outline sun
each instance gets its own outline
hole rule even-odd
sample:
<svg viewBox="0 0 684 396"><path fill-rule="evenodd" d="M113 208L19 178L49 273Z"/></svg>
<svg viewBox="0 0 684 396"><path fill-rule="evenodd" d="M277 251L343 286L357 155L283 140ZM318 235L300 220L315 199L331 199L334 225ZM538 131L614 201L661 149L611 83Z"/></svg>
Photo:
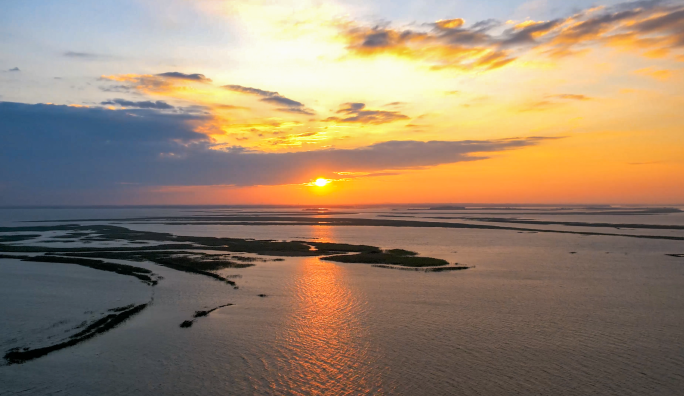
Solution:
<svg viewBox="0 0 684 396"><path fill-rule="evenodd" d="M321 178L319 178L315 180L313 184L318 187L323 187L330 183L331 181L332 180Z"/></svg>

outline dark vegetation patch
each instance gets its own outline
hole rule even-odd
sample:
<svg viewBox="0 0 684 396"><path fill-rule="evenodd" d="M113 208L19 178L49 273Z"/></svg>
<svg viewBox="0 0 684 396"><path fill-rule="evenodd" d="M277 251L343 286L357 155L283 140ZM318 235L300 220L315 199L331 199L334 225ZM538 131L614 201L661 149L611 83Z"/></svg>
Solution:
<svg viewBox="0 0 684 396"><path fill-rule="evenodd" d="M0 251L7 252L67 252L142 251L164 249L168 250L191 249L206 249L235 252L253 253L262 255L285 256L313 256L329 254L339 252L365 252L380 251L374 246L319 242L285 241L261 240L230 238L183 236L177 236L167 233L140 231L131 230L123 227L107 225L92 225L84 226L72 225L21 227L8 227L0 228L0 232L33 231L49 231L96 232L104 241L114 241L118 240L130 242L141 241L172 242L172 244L152 246L133 247L95 248L82 247L78 248L56 248L33 246L20 246L0 245Z"/></svg>
<svg viewBox="0 0 684 396"><path fill-rule="evenodd" d="M32 262L57 263L64 264L70 264L82 266L102 271L113 272L121 275L132 276L151 286L157 285L158 279L152 278L157 276L150 270L138 267L123 264L111 263L99 260L71 257L64 257L51 255L41 256L16 256L0 254L0 258L18 259L23 261Z"/></svg>
<svg viewBox="0 0 684 396"><path fill-rule="evenodd" d="M491 212L476 212L481 210L496 211L509 211L519 215L537 215L541 214L546 215L648 215L661 214L680 213L683 211L677 208L667 207L625 208L617 208L603 207L599 208L585 207L583 211L568 208L534 209L536 210L530 213L529 208L520 207L516 208L510 207L475 207L473 208L464 208L471 214L491 215ZM406 209L410 211L425 210L427 209ZM411 214L409 212L402 214Z"/></svg>
<svg viewBox="0 0 684 396"><path fill-rule="evenodd" d="M132 308L136 305L135 304L131 304L123 307L114 308L107 310L110 312L122 312Z"/></svg>
<svg viewBox="0 0 684 396"><path fill-rule="evenodd" d="M378 253L365 253L342 255L329 256L320 258L323 260L345 263L383 264L397 265L407 267L427 267L446 266L450 264L445 260L428 257L419 257L400 254L401 255L394 254L387 252L382 252Z"/></svg>
<svg viewBox="0 0 684 396"><path fill-rule="evenodd" d="M265 294L258 294L258 297L262 297L263 298L268 296Z"/></svg>
<svg viewBox="0 0 684 396"><path fill-rule="evenodd" d="M8 351L4 356L8 364L20 364L46 355L52 352L76 345L98 335L114 328L140 312L147 307L148 304L143 304L131 307L121 307L120 310L106 316L94 322L81 331L69 337L66 341L46 347L33 349L27 348L14 348Z"/></svg>
<svg viewBox="0 0 684 396"><path fill-rule="evenodd" d="M371 267L390 269L403 270L411 271L430 272L440 272L453 271L464 270L472 267L462 266L436 267L424 268L400 267L383 264L375 264Z"/></svg>
<svg viewBox="0 0 684 396"><path fill-rule="evenodd" d="M195 320L202 317L207 317L210 313L215 311L221 308L234 305L234 304L230 303L229 304L225 304L208 310L201 310L195 311L194 316L193 314L193 319L183 321L179 326L182 328L187 328L191 327L194 323Z"/></svg>
<svg viewBox="0 0 684 396"><path fill-rule="evenodd" d="M401 249L393 249L384 252L376 246L323 242L282 241L208 237L178 236L166 233L130 230L124 227L108 225L68 225L0 228L0 232L7 231L60 231L96 233L108 241L120 240L130 242L136 241L171 242L165 245L134 247L92 248L85 247L73 248L57 248L34 246L15 246L0 244L0 251L17 252L46 252L62 256L116 259L135 261L148 261L177 270L205 275L230 284L236 287L235 283L213 272L220 269L248 267L253 258L234 256L239 263L227 259L221 255L210 255L192 250L209 250L254 253L261 255L284 256L328 256L323 259L331 261L376 264L391 264L412 267L444 266L449 264L444 260L426 257L416 257L416 253ZM337 219L349 224L371 224L375 220L360 219ZM357 253L355 254L334 255L337 253Z"/></svg>
<svg viewBox="0 0 684 396"><path fill-rule="evenodd" d="M82 257L97 257L141 262L148 261L170 268L181 271L207 276L235 286L234 282L210 271L214 271L230 268L244 268L252 266L254 264L238 263L225 259L225 255L212 255L200 252L174 251L135 251L133 252L102 252L64 253L64 255Z"/></svg>
<svg viewBox="0 0 684 396"><path fill-rule="evenodd" d="M252 257L235 255L231 255L229 259L236 260L242 262L252 263L255 262L267 262L280 261L284 261L284 259L280 258L269 259L258 257Z"/></svg>
<svg viewBox="0 0 684 396"><path fill-rule="evenodd" d="M207 249L188 244L169 244L152 246L136 247L58 247L32 246L8 245L0 244L0 252L31 253L40 253L44 252L59 253L84 252L114 252L118 251L122 252L135 251L153 251L163 249Z"/></svg>
<svg viewBox="0 0 684 396"><path fill-rule="evenodd" d="M357 245L341 243L321 242L302 242L307 244L316 248L322 254L327 254L341 252L350 252L373 253L382 251L378 247L366 245Z"/></svg>
<svg viewBox="0 0 684 396"><path fill-rule="evenodd" d="M17 242L34 239L39 237L42 235L38 234L21 234L19 235L0 235L0 243L6 243Z"/></svg>
<svg viewBox="0 0 684 396"><path fill-rule="evenodd" d="M611 228L627 230L632 229L650 229L673 230L684 230L684 226L678 225L639 224L600 223L587 222L546 221L509 218L488 217L482 218L472 218L458 217L454 219L465 219L483 222L502 223L527 224L534 225L559 225L577 227L592 227ZM445 219L442 217L430 217L436 219Z"/></svg>
<svg viewBox="0 0 684 396"><path fill-rule="evenodd" d="M209 310L204 310L196 311L193 317L194 318L205 317L209 315L212 312L216 310L225 307L234 305L231 303L227 304L225 304L214 308Z"/></svg>
<svg viewBox="0 0 684 396"><path fill-rule="evenodd" d="M387 253L399 256L416 256L419 254L416 252L410 251L402 249L390 249L385 251Z"/></svg>
<svg viewBox="0 0 684 396"><path fill-rule="evenodd" d="M235 256L231 256L231 259L237 260L243 262L247 262L266 261L265 259L261 259L254 257L241 256L233 255Z"/></svg>

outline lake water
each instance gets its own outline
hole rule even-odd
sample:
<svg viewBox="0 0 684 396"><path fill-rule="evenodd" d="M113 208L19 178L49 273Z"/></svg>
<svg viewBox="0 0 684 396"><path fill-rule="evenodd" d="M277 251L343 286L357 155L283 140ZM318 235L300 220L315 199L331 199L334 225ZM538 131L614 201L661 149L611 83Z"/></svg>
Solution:
<svg viewBox="0 0 684 396"><path fill-rule="evenodd" d="M133 263L165 277L154 289L122 276L77 266L0 260L0 346L6 349L28 340L41 344L58 329L107 308L152 301L148 308L119 327L80 344L23 364L0 366L0 395L162 395L292 394L299 395L389 394L396 395L678 395L684 388L684 259L665 255L684 252L684 241L556 233L522 233L506 230L356 226L298 225L169 224L131 222L120 225L133 229L187 235L287 240L310 238L321 241L340 242L406 249L474 267L464 271L428 273L375 268L367 265L324 262L315 257L290 257L281 262L258 262L255 267L223 270L225 275L237 275L238 290L206 277L180 272L150 263ZM0 210L0 226L26 226L23 220L99 219L207 214L180 209L67 209ZM504 211L496 217L523 217L527 219L603 223L684 225L684 214L632 215L516 215ZM592 231L670 236L684 235L681 230L621 230L583 226L504 224L524 228ZM196 311L229 303L234 305L217 310L185 330L178 326ZM349 211L357 218L377 218L394 213L389 207Z"/></svg>

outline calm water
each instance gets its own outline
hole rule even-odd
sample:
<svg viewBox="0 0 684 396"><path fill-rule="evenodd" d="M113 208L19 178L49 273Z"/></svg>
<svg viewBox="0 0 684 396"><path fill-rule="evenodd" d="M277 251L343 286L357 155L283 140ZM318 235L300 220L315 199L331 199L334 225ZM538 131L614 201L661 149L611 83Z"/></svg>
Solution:
<svg viewBox="0 0 684 396"><path fill-rule="evenodd" d="M538 394L571 395L678 395L684 387L684 258L668 257L666 253L684 253L682 241L487 230L372 227L196 225L125 225L131 228L180 234L278 239L315 238L325 241L371 244L387 248L402 248L476 267L451 273L420 273L373 268L366 265L323 262L316 258L289 258L282 262L257 263L257 267L223 271L238 277L239 291L207 278L142 263L165 278L154 289L131 283L124 277L68 265L59 267L8 260L0 261L1 297L0 345L6 345L24 329L47 329L61 317L153 298L152 306L120 327L81 344L21 365L0 367L0 394L142 395L311 394L485 395ZM176 210L65 210L0 211L0 226L26 219L98 218L189 214ZM684 224L681 214L663 216L627 216L624 223ZM228 303L236 305L218 310L186 330L177 326L196 310ZM616 222L615 216L592 216L564 221ZM96 290L78 283L85 276L100 281ZM374 217L377 209L357 216ZM650 230L655 236L671 234Z"/></svg>

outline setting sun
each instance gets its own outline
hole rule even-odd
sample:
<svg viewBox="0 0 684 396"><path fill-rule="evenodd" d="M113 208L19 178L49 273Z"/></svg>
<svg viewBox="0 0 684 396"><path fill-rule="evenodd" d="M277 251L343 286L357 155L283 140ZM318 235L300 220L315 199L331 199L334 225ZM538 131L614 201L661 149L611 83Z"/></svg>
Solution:
<svg viewBox="0 0 684 396"><path fill-rule="evenodd" d="M329 179L319 178L315 180L313 184L318 187L323 187L327 185L331 182Z"/></svg>

